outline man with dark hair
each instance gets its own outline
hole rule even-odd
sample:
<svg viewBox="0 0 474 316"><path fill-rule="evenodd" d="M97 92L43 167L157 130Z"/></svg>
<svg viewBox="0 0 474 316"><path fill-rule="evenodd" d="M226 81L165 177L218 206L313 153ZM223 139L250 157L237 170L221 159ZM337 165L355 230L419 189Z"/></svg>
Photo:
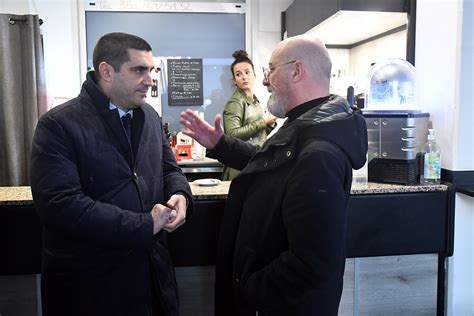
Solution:
<svg viewBox="0 0 474 316"><path fill-rule="evenodd" d="M183 224L192 211L192 195L187 180L179 168L163 131L161 118L151 106L145 103L145 98L152 81L150 74L154 67L151 48L145 40L126 33L112 33L102 36L94 50L94 71L89 72L78 97L52 109L39 119L33 142L31 162L31 187L36 208L43 226L42 306L44 315L178 315L178 293L172 262L164 241L164 231L171 232Z"/></svg>
<svg viewBox="0 0 474 316"><path fill-rule="evenodd" d="M288 117L283 126L259 148L224 134L220 124L221 116L217 116L213 127L188 110L182 113L180 121L185 127L183 131L210 150L209 156L241 171L231 184L223 217L216 260L215 315L303 316L314 315L337 316L343 286L346 240L347 206L351 188L352 170L361 168L365 164L367 149L367 132L364 118L341 97L329 94L331 61L323 42L307 36L295 36L280 42L273 51L264 83L272 94L268 106L269 112L278 117Z"/></svg>
<svg viewBox="0 0 474 316"><path fill-rule="evenodd" d="M94 49L93 54L93 65L94 69L98 69L101 62L106 62L113 67L116 72L119 72L121 64L129 60L129 54L128 50L131 49L148 52L152 51L151 46L143 39L137 36L125 33L111 33L106 36L101 37Z"/></svg>

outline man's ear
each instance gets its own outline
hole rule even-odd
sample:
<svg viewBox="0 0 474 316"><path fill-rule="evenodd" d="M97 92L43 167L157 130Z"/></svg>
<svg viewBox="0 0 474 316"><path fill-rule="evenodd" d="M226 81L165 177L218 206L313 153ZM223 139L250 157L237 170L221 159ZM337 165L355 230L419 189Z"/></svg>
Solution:
<svg viewBox="0 0 474 316"><path fill-rule="evenodd" d="M112 66L105 62L101 62L99 65L99 71L101 79L108 82L109 81L111 80L112 76L112 72L114 72L114 70Z"/></svg>
<svg viewBox="0 0 474 316"><path fill-rule="evenodd" d="M297 82L302 80L304 77L304 68L303 64L299 61L297 61L293 64L295 64L294 71L293 69L292 74L293 82Z"/></svg>

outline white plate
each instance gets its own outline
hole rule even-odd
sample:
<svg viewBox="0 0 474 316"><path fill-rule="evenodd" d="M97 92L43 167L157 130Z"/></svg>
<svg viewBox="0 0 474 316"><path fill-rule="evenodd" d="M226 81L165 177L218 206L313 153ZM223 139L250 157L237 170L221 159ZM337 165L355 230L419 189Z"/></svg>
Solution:
<svg viewBox="0 0 474 316"><path fill-rule="evenodd" d="M221 181L217 179L207 178L209 179L199 179L192 182L200 186L215 186L219 185Z"/></svg>

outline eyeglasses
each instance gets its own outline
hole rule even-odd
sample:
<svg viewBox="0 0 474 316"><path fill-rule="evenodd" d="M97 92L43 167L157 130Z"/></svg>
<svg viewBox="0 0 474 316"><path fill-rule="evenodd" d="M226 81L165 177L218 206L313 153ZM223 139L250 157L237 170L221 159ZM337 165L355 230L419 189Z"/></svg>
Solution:
<svg viewBox="0 0 474 316"><path fill-rule="evenodd" d="M293 60L277 65L273 66L273 65L266 67L262 67L264 78L264 82L268 82L269 78L270 75L274 72L276 68L293 63L297 62L299 60Z"/></svg>

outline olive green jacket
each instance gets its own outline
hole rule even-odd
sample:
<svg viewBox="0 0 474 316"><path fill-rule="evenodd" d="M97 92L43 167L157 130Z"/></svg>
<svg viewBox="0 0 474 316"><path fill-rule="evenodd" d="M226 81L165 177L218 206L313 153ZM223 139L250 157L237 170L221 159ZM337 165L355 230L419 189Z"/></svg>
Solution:
<svg viewBox="0 0 474 316"><path fill-rule="evenodd" d="M250 97L246 95L244 91L237 87L225 106L223 114L224 128L225 133L233 137L244 140L256 145L260 146L265 142L267 135L272 129L272 128L267 127L263 118L263 111L256 96ZM226 167L224 167L222 180L232 180L240 171Z"/></svg>

